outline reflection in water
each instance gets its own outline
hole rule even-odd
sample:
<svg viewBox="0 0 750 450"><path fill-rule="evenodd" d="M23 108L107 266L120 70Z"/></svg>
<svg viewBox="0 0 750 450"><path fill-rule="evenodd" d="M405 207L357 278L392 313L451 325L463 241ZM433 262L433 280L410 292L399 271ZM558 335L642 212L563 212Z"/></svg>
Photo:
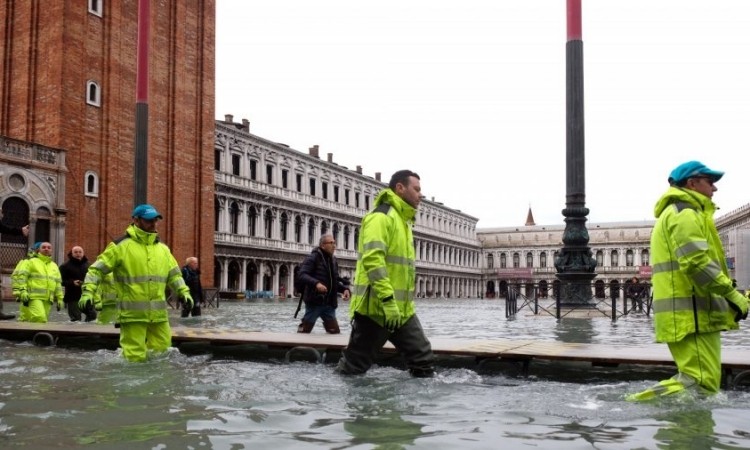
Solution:
<svg viewBox="0 0 750 450"><path fill-rule="evenodd" d="M594 342L597 333L593 325L593 321L600 321L603 319L581 318L566 318L556 323L554 330L557 341L569 343L583 343L588 344Z"/></svg>
<svg viewBox="0 0 750 450"><path fill-rule="evenodd" d="M655 449L750 448L747 424L750 419L750 392L728 392L711 399L697 399L689 403L665 402L635 404L624 401L624 394L643 389L664 376L650 368L628 368L607 377L612 368L533 363L530 378L517 377L503 369L476 371L471 359L453 367L441 367L433 379L413 379L399 367L377 366L364 376L342 377L333 372L333 364L283 363L283 354L249 346L223 347L201 352L201 347L174 349L162 358L139 364L126 363L116 349L36 347L27 342L0 341L0 448L165 449L403 449L493 449L497 448L612 449ZM608 319L563 319L520 316L514 321L505 321L502 301L454 299L419 302L418 309L429 336L551 340L619 344L652 342L651 320L636 313L612 325ZM200 319L181 320L173 310L172 324L199 327L294 332L296 325L293 302L260 302L224 304L219 309L207 308ZM726 333L725 346L750 346L750 333ZM347 328L345 311L340 311L340 323Z"/></svg>
<svg viewBox="0 0 750 450"><path fill-rule="evenodd" d="M657 418L664 421L666 425L658 430L654 437L659 444L657 448L678 450L693 449L710 449L717 448L718 441L714 436L714 423L711 411L702 409L702 405L693 405L699 408L695 410L671 412Z"/></svg>

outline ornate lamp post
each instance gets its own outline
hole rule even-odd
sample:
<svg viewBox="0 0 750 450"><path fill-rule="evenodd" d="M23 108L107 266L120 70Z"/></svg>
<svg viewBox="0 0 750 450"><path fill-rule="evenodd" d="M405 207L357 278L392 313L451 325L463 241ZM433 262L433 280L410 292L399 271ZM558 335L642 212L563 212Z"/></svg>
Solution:
<svg viewBox="0 0 750 450"><path fill-rule="evenodd" d="M566 225L563 235L564 246L555 260L556 276L561 282L561 306L593 306L591 288L591 280L596 277L596 262L588 245L589 237L585 224L589 211L585 206L585 173L583 95L583 48L581 28L581 0L567 0L566 84L566 207L562 212L565 218Z"/></svg>

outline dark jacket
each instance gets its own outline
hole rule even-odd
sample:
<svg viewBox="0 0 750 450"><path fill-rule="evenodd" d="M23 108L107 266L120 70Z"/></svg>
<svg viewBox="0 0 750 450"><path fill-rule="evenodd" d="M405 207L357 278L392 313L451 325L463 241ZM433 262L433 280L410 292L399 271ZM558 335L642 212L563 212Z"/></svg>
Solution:
<svg viewBox="0 0 750 450"><path fill-rule="evenodd" d="M60 272L62 280L62 284L65 289L64 298L64 303L78 302L82 294L81 285L77 286L73 284L74 280L84 281L88 270L89 264L88 260L85 255L80 261L72 257L72 253L68 253L68 260L60 266Z"/></svg>
<svg viewBox="0 0 750 450"><path fill-rule="evenodd" d="M196 270L193 270L187 265L182 268L182 276L186 284L190 291L190 294L196 307L203 301L203 294L202 287L200 281L200 269Z"/></svg>
<svg viewBox="0 0 750 450"><path fill-rule="evenodd" d="M339 276L338 264L336 258L323 252L320 248L316 248L306 258L301 265L298 274L299 281L304 285L303 296L303 300L307 303L319 305L326 304L333 306L334 308L338 306L338 293L343 293L348 287L348 283ZM315 286L319 282L326 286L328 290L327 294L320 294L316 291Z"/></svg>

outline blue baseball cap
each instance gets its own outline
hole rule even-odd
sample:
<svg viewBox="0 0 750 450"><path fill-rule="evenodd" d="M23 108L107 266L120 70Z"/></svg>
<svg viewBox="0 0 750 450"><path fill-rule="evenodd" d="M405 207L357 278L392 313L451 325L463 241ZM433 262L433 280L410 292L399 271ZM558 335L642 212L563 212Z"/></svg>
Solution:
<svg viewBox="0 0 750 450"><path fill-rule="evenodd" d="M160 219L164 219L153 206L149 204L142 204L135 207L132 214L132 218L141 218L147 220Z"/></svg>
<svg viewBox="0 0 750 450"><path fill-rule="evenodd" d="M38 241L34 243L31 248L36 251L38 251L39 250L42 243L42 241Z"/></svg>
<svg viewBox="0 0 750 450"><path fill-rule="evenodd" d="M703 176L710 178L714 183L720 180L724 174L724 172L712 170L707 167L702 163L698 161L690 161L679 165L669 174L668 182L673 185L680 184L689 178Z"/></svg>

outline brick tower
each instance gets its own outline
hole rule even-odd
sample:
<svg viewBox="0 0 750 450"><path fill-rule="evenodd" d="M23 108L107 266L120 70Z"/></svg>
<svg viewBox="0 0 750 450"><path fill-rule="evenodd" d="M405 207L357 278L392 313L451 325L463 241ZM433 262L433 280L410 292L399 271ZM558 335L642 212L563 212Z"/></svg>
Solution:
<svg viewBox="0 0 750 450"><path fill-rule="evenodd" d="M57 248L57 262L74 245L82 245L91 261L114 238L123 234L133 208L138 0L63 0L46 2L0 0L0 20L3 39L0 49L0 139L59 151L64 162L62 182L49 181L40 194L21 188L25 176L31 185L48 168L32 156L24 160L23 152L3 151L4 171L17 172L16 189L0 200L15 196L27 202L33 227L36 211L50 211L50 239ZM148 199L166 218L158 226L162 241L169 245L181 265L187 256L198 256L205 268L213 266L214 228L214 142L215 0L152 1L150 9L148 154ZM210 270L204 270L204 284L210 285ZM43 190L60 191L44 200Z"/></svg>

